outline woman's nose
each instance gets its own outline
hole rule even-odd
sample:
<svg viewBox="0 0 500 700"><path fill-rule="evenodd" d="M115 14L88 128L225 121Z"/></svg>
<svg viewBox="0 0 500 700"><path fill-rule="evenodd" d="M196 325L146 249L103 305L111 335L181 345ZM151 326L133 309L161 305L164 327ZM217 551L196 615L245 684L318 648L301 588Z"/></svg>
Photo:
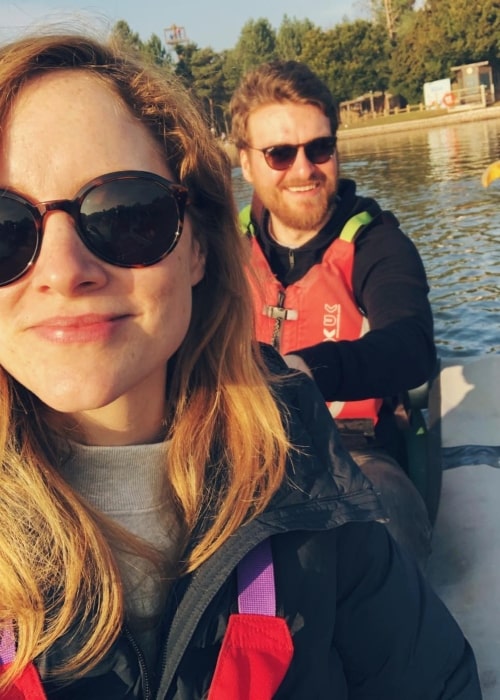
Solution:
<svg viewBox="0 0 500 700"><path fill-rule="evenodd" d="M83 243L78 235L74 219L68 214L61 211L53 211L46 214L44 218L42 239L40 251L32 272L32 278L37 287L42 290L52 290L64 295L75 295L91 289L99 288L106 283L108 276L106 265L90 252Z"/></svg>

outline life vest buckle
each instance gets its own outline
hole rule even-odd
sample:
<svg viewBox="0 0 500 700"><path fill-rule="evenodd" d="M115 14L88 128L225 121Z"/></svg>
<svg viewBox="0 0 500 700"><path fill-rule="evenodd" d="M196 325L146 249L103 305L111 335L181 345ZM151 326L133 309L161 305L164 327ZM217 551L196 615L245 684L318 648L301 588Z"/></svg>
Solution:
<svg viewBox="0 0 500 700"><path fill-rule="evenodd" d="M287 320L298 320L298 311L294 309L288 309L281 307L268 305L264 305L263 310L263 314L268 317L273 319L282 321Z"/></svg>

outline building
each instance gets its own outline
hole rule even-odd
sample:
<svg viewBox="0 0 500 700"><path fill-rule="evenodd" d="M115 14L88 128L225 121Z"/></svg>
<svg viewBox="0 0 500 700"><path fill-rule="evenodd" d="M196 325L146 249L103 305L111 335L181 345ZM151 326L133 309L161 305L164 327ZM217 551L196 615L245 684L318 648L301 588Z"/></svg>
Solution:
<svg viewBox="0 0 500 700"><path fill-rule="evenodd" d="M493 104L495 101L495 88L492 68L488 61L481 61L451 68L452 82L452 94L454 95L456 104L466 105L472 103L481 102L485 105Z"/></svg>

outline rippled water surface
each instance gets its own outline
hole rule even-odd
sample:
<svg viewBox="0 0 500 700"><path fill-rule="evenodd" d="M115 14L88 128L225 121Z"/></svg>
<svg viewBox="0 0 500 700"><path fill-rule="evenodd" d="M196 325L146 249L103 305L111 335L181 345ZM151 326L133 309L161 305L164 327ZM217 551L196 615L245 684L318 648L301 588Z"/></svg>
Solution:
<svg viewBox="0 0 500 700"><path fill-rule="evenodd" d="M430 128L380 136L341 140L339 146L342 175L357 180L359 193L375 197L384 208L391 209L399 219L403 229L416 243L425 265L431 288L430 297L434 312L436 341L440 356L461 355L478 355L500 351L500 179L485 189L481 186L481 173L490 162L500 158L500 119L472 123ZM237 168L234 172L235 195L240 206L249 201L250 191Z"/></svg>

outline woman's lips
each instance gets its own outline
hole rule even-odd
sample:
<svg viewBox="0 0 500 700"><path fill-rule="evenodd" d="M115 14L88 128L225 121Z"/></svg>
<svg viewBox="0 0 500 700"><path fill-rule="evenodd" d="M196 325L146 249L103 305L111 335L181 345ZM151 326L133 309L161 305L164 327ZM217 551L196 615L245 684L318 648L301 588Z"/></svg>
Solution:
<svg viewBox="0 0 500 700"><path fill-rule="evenodd" d="M94 314L74 316L58 316L45 319L32 325L31 329L40 337L51 342L62 343L82 343L102 341L110 338L123 324L130 315L124 314Z"/></svg>

